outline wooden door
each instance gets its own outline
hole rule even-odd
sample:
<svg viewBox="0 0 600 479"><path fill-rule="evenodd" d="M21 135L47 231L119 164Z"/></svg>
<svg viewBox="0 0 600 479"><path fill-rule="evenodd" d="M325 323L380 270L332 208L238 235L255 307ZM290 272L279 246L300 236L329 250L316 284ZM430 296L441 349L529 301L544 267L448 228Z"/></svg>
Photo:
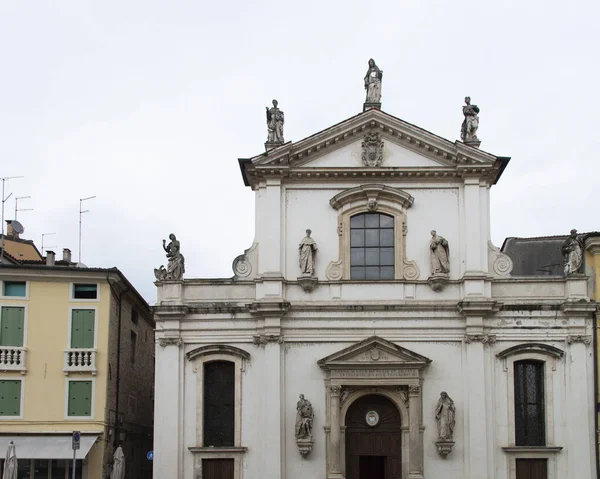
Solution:
<svg viewBox="0 0 600 479"><path fill-rule="evenodd" d="M516 459L516 479L547 479L547 459Z"/></svg>
<svg viewBox="0 0 600 479"><path fill-rule="evenodd" d="M371 395L360 398L351 405L346 415L345 447L346 451L346 479L401 479L402 475L401 460L401 420L399 412L394 404L385 397L377 395ZM367 424L367 413L376 412L378 424L372 425Z"/></svg>
<svg viewBox="0 0 600 479"><path fill-rule="evenodd" d="M202 459L202 479L234 479L234 459Z"/></svg>

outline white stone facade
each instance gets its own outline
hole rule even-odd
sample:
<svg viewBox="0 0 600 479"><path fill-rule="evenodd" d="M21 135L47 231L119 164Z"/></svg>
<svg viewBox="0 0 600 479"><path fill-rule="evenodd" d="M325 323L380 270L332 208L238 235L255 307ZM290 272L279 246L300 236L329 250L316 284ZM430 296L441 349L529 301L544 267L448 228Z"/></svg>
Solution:
<svg viewBox="0 0 600 479"><path fill-rule="evenodd" d="M192 279L158 282L157 325L154 477L202 477L202 458L233 458L235 479L346 478L345 414L354 401L368 394L386 396L400 411L401 471L385 478L515 479L516 458L547 458L547 478L592 477L594 467L592 321L595 304L588 300L586 277L510 277L511 262L490 243L489 193L508 161L459 142L450 142L377 110L370 110L297 143L287 143L249 160L240 160L245 182L256 192L256 242L233 262L234 278L219 280ZM373 210L394 217L394 279L382 281L350 280L349 217ZM235 444L225 448L206 448L202 443L203 400L202 369L204 362L222 359L235 363ZM524 359L542 360L544 371L545 447L515 446L513 362ZM452 451L443 459L436 448L437 430L434 411L441 391L447 391L457 407ZM429 286L429 238L433 229L449 241L450 274L439 292ZM302 458L294 436L297 395L304 394L314 407L313 452ZM306 291L299 282L298 245L309 227L318 246L315 275L318 281L313 291ZM367 133L377 131L385 143L380 167L363 165L361 142Z"/></svg>

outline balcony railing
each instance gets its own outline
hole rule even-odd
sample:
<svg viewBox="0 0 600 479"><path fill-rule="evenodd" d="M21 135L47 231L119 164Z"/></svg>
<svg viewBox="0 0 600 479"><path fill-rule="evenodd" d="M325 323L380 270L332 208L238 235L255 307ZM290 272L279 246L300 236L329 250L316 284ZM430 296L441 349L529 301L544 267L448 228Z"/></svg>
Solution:
<svg viewBox="0 0 600 479"><path fill-rule="evenodd" d="M9 346L0 346L0 370L5 371L19 371L24 375L26 371L26 358L27 350L25 347Z"/></svg>
<svg viewBox="0 0 600 479"><path fill-rule="evenodd" d="M81 372L88 372L95 376L97 372L96 365L96 349L85 349L73 348L71 349L65 349L63 372L67 375L70 373Z"/></svg>

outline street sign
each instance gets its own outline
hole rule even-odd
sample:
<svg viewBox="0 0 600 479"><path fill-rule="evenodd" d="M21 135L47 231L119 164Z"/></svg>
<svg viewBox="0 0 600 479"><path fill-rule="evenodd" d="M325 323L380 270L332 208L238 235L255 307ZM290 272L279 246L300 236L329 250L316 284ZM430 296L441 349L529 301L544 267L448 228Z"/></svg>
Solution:
<svg viewBox="0 0 600 479"><path fill-rule="evenodd" d="M73 450L77 450L80 449L80 438L81 434L80 431L74 431L72 435L72 448Z"/></svg>
<svg viewBox="0 0 600 479"><path fill-rule="evenodd" d="M147 458L149 461L153 461L154 456L154 452L153 451L149 451L147 454Z"/></svg>

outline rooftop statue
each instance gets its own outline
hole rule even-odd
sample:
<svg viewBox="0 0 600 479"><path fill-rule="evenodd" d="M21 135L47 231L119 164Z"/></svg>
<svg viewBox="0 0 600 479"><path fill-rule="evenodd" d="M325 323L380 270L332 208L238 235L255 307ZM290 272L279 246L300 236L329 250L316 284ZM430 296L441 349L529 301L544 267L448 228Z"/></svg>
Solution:
<svg viewBox="0 0 600 479"><path fill-rule="evenodd" d="M266 107L266 112L268 132L267 144L283 144L284 142L283 128L284 122L284 112L279 109L277 100L272 100L273 108Z"/></svg>
<svg viewBox="0 0 600 479"><path fill-rule="evenodd" d="M180 252L180 242L177 240L175 235L171 233L169 236L170 241L168 245L166 244L166 240L163 239L163 248L167 254L168 264L166 270L162 264L160 268L153 270L158 281L172 280L179 281L183 279L183 274L186 270L184 265L185 261L184 257Z"/></svg>
<svg viewBox="0 0 600 479"><path fill-rule="evenodd" d="M478 113L481 111L477 105L471 105L471 98L467 96L465 100L466 105L462 107L464 117L465 117L461 127L461 140L466 143L479 143L477 135L477 131L479 123Z"/></svg>
<svg viewBox="0 0 600 479"><path fill-rule="evenodd" d="M571 274L577 273L580 271L583 261L583 245L581 241L577 236L577 230L573 228L570 232L570 236L562 245L561 249L564 259L564 275L567 276Z"/></svg>
<svg viewBox="0 0 600 479"><path fill-rule="evenodd" d="M371 58L368 63L369 67L364 79L364 85L366 92L366 97L365 104L379 104L381 101L381 91L382 75L383 73L376 64L374 60Z"/></svg>

